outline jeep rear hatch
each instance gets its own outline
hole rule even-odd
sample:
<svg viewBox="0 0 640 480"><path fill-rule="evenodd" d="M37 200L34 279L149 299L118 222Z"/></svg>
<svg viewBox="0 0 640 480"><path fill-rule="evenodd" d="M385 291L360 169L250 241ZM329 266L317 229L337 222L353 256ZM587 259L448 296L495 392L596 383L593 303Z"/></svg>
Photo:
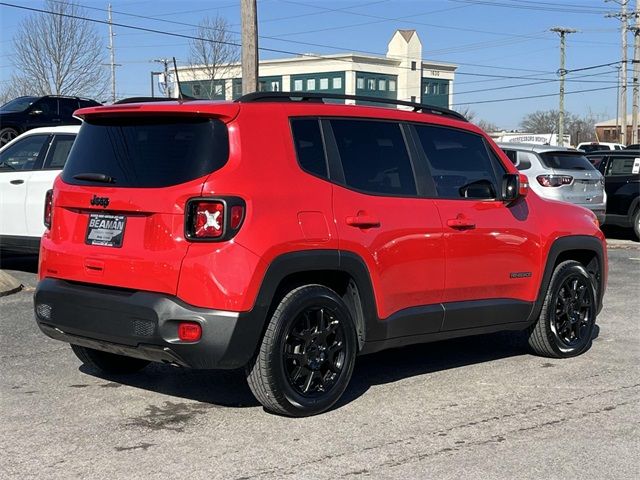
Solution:
<svg viewBox="0 0 640 480"><path fill-rule="evenodd" d="M188 116L165 113L152 115L87 115L60 179L56 183L54 194L54 210L50 235L53 245L46 249L46 271L42 275L84 282L175 294L182 260L187 252L189 243L184 238L184 212L187 199L201 195L203 184L209 175L226 164L229 153L228 131L224 122L210 116Z"/></svg>

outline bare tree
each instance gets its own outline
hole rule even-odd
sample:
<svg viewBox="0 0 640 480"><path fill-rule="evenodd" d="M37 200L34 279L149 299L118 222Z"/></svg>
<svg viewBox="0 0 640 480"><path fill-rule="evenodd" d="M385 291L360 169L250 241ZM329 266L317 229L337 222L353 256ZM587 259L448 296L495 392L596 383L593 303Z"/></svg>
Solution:
<svg viewBox="0 0 640 480"><path fill-rule="evenodd" d="M557 132L558 128L559 114L559 110L550 110L546 111L537 111L527 115L523 119L520 124L521 128L526 132L539 134L546 133L552 133ZM565 116L565 123L570 123L571 114L567 113Z"/></svg>
<svg viewBox="0 0 640 480"><path fill-rule="evenodd" d="M480 120L474 123L479 127L486 132L496 132L501 130L497 125L491 122L484 120Z"/></svg>
<svg viewBox="0 0 640 480"><path fill-rule="evenodd" d="M571 136L572 143L576 144L584 141L595 140L595 125L602 117L590 111L583 116L581 116L569 113L565 113L565 132ZM520 125L523 130L530 133L554 133L558 131L559 113L556 109L546 111L537 111L527 115L522 120Z"/></svg>
<svg viewBox="0 0 640 480"><path fill-rule="evenodd" d="M461 106L457 108L453 109L465 117L469 122L473 122L474 118L476 117L476 113L473 111L471 109L468 105L464 106Z"/></svg>
<svg viewBox="0 0 640 480"><path fill-rule="evenodd" d="M85 16L85 11L74 1L64 0L60 1L46 0L45 7L50 13L40 13L32 14L23 21L14 39L15 66L20 71L16 79L33 95L55 94L62 95L82 95L97 98L103 95L107 87L107 73L104 65L104 46L94 26L89 22L75 17Z"/></svg>
<svg viewBox="0 0 640 480"><path fill-rule="evenodd" d="M194 72L204 72L201 79L196 73L196 78L205 81L201 86L201 93L193 92L194 96L211 98L224 93L224 83L214 81L223 80L228 76L230 69L240 62L240 50L237 44L237 40L229 30L229 24L225 18L217 16L215 17L206 17L200 22L195 36L199 38L190 41L190 63Z"/></svg>
<svg viewBox="0 0 640 480"><path fill-rule="evenodd" d="M19 78L14 75L8 83L0 91L0 105L3 105L9 101L17 97L27 95L30 93L29 89L23 84Z"/></svg>

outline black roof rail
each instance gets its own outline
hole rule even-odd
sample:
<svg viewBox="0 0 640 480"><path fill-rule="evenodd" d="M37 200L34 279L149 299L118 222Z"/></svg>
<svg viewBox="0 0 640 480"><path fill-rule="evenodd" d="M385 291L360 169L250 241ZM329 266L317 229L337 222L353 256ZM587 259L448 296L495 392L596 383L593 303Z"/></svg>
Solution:
<svg viewBox="0 0 640 480"><path fill-rule="evenodd" d="M447 108L407 101L374 97L355 95L324 93L308 92L256 92L244 95L235 100L235 102L245 103L256 102L289 102L298 101L303 102L324 103L325 99L353 100L358 101L412 107L413 111L447 116L464 121L468 121L463 115Z"/></svg>
<svg viewBox="0 0 640 480"><path fill-rule="evenodd" d="M161 102L170 101L181 101L177 98L157 97L127 97L129 98L120 99L113 103L113 105L125 104L136 103Z"/></svg>

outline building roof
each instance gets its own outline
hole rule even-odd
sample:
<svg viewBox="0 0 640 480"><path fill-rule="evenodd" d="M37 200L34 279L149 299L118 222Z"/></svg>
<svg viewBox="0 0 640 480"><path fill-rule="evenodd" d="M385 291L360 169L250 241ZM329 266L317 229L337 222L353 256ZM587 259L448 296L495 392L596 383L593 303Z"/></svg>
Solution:
<svg viewBox="0 0 640 480"><path fill-rule="evenodd" d="M409 42L412 37L416 32L415 30L405 30L399 29L398 32L402 35L405 40L405 41Z"/></svg>
<svg viewBox="0 0 640 480"><path fill-rule="evenodd" d="M620 125L622 121L622 117L618 117L620 118L615 118L603 121L595 124L595 127L615 127L616 125ZM632 115L630 114L628 115L627 116L627 124L631 126L632 120Z"/></svg>

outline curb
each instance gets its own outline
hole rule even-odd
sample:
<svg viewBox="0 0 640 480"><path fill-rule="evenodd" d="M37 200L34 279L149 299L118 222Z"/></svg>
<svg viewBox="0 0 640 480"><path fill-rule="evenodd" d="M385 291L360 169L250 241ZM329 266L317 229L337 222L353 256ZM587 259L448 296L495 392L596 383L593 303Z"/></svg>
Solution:
<svg viewBox="0 0 640 480"><path fill-rule="evenodd" d="M21 290L23 286L18 280L4 271L0 269L0 297L12 294L17 292Z"/></svg>

